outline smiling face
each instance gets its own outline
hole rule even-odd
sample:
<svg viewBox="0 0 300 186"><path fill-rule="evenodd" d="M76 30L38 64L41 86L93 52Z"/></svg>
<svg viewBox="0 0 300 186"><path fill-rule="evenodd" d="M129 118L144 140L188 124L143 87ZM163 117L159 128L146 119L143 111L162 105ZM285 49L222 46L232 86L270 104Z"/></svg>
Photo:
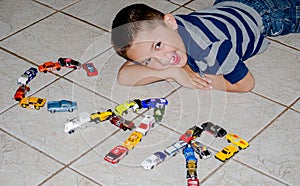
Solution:
<svg viewBox="0 0 300 186"><path fill-rule="evenodd" d="M186 50L183 42L180 36L177 31L177 25L174 17L169 14L165 16L165 25L160 24L155 28L149 29L145 29L139 32L135 38L131 46L127 52L127 56L131 59L137 62L150 68L159 70L164 69L170 67L183 67L187 63L187 59ZM171 16L170 20L168 16Z"/></svg>

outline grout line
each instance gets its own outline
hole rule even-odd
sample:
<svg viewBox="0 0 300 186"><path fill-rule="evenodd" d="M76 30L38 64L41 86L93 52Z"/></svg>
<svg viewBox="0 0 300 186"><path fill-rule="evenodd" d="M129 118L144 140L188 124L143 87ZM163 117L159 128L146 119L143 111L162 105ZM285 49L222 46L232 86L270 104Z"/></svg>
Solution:
<svg viewBox="0 0 300 186"><path fill-rule="evenodd" d="M264 95L254 91L250 91L250 93L252 93L260 97L268 100L272 102L280 105L287 108L290 107L286 105L277 101L270 98Z"/></svg>
<svg viewBox="0 0 300 186"><path fill-rule="evenodd" d="M267 173L254 167L252 167L252 166L242 162L243 161L236 160L238 159L232 159L235 161L241 164L250 169L252 169L252 170L261 174L272 179L285 185L290 185L284 182L285 181L278 179L280 178L277 178L272 175L270 175Z"/></svg>
<svg viewBox="0 0 300 186"><path fill-rule="evenodd" d="M267 38L272 41L287 47L297 51L300 51L300 49L298 49L298 48L291 45L289 45L275 39L268 37Z"/></svg>
<svg viewBox="0 0 300 186"><path fill-rule="evenodd" d="M59 173L66 168L68 168L79 174L93 182L99 185L101 185L91 178L90 179L87 175L86 177L83 173L81 173L75 169L69 166L71 165L87 154L93 150L102 143L109 139L112 136L120 131L122 129L118 129L110 134L105 138L89 149L83 153L81 154L76 158L71 161L67 164L65 164L65 166L61 169L57 171L51 175L38 185L41 185L45 183Z"/></svg>
<svg viewBox="0 0 300 186"><path fill-rule="evenodd" d="M82 0L78 0L69 4L65 6L60 9L58 9L54 7L52 7L52 6L45 3L41 2L38 0L31 0L39 4L47 7L51 9L58 10L62 10L72 6L75 4L76 4Z"/></svg>
<svg viewBox="0 0 300 186"><path fill-rule="evenodd" d="M36 147L35 147L24 141L18 137L5 130L1 128L0 127L0 131L10 136L23 144L27 146L32 148L34 150L42 154L51 159L59 164L63 165L64 166L66 165L62 162L56 159L48 154L41 150Z"/></svg>
<svg viewBox="0 0 300 186"><path fill-rule="evenodd" d="M253 141L256 137L257 137L268 128L279 118L286 112L290 109L286 108L281 112L281 113L276 116L266 125L259 131L255 134L254 135L254 136L249 139L249 142Z"/></svg>
<svg viewBox="0 0 300 186"><path fill-rule="evenodd" d="M22 31L23 31L28 28L48 18L57 13L59 11L56 11L52 13L32 23L24 27L19 30L16 31L11 34L8 34L10 35L3 37L5 38L0 39L0 43L1 42L5 40L14 35L16 35L16 34L21 32Z"/></svg>
<svg viewBox="0 0 300 186"><path fill-rule="evenodd" d="M72 15L70 14L59 10L59 12L63 14L73 18L80 21L92 26L97 28L105 32L109 32L110 34L110 30L108 30L99 26L95 24L80 18Z"/></svg>

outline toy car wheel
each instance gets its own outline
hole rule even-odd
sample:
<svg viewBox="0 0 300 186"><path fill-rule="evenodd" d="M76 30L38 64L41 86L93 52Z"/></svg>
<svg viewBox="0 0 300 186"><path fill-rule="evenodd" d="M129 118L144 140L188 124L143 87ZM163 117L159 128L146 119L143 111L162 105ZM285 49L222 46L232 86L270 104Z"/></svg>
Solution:
<svg viewBox="0 0 300 186"><path fill-rule="evenodd" d="M76 66L73 67L75 71L77 68Z"/></svg>
<svg viewBox="0 0 300 186"><path fill-rule="evenodd" d="M153 169L154 168L154 164L153 166L149 169Z"/></svg>
<svg viewBox="0 0 300 186"><path fill-rule="evenodd" d="M26 105L24 104L20 105L24 108L26 108Z"/></svg>
<svg viewBox="0 0 300 186"><path fill-rule="evenodd" d="M57 68L57 71L60 71L61 68Z"/></svg>
<svg viewBox="0 0 300 186"><path fill-rule="evenodd" d="M229 143L231 143L231 141L229 140L226 141Z"/></svg>
<svg viewBox="0 0 300 186"><path fill-rule="evenodd" d="M243 150L242 149L239 145L238 148L239 150Z"/></svg>
<svg viewBox="0 0 300 186"><path fill-rule="evenodd" d="M55 110L50 110L51 113L55 113Z"/></svg>
<svg viewBox="0 0 300 186"><path fill-rule="evenodd" d="M47 73L47 70L42 71L45 73Z"/></svg>
<svg viewBox="0 0 300 186"><path fill-rule="evenodd" d="M70 109L67 111L72 112L73 112L73 109Z"/></svg>
<svg viewBox="0 0 300 186"><path fill-rule="evenodd" d="M98 120L97 118L95 121L96 124L99 124L100 122L99 118Z"/></svg>
<svg viewBox="0 0 300 186"><path fill-rule="evenodd" d="M39 106L35 106L35 109L38 110L41 108Z"/></svg>

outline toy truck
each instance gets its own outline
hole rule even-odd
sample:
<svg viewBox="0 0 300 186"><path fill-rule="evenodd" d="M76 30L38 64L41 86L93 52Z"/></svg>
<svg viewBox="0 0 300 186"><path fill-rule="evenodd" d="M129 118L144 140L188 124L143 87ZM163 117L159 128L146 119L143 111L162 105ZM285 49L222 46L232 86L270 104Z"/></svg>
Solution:
<svg viewBox="0 0 300 186"><path fill-rule="evenodd" d="M67 120L67 122L65 124L64 132L71 134L75 132L75 129L82 127L83 125L89 122L90 122L90 114L86 112L83 112L79 114L78 117L75 117L71 119Z"/></svg>

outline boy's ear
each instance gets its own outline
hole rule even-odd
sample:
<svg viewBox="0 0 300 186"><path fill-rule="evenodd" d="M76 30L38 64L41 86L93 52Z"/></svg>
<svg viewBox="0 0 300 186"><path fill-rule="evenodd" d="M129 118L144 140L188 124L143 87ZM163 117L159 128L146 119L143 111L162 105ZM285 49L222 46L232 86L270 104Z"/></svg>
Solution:
<svg viewBox="0 0 300 186"><path fill-rule="evenodd" d="M177 23L173 15L171 14L165 14L164 17L164 22L170 27L174 30L176 30L178 27Z"/></svg>

